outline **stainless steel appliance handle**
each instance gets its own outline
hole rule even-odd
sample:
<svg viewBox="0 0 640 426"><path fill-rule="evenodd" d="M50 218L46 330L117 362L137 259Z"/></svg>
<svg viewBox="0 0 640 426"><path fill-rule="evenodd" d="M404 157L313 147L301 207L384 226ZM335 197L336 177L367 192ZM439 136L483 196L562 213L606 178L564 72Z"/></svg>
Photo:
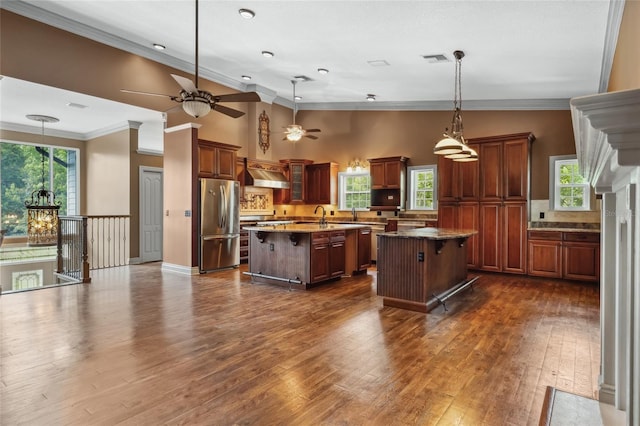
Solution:
<svg viewBox="0 0 640 426"><path fill-rule="evenodd" d="M222 204L221 219L222 220L221 224L221 228L226 229L227 223L227 198L226 191L224 186L222 186L221 189L221 200Z"/></svg>

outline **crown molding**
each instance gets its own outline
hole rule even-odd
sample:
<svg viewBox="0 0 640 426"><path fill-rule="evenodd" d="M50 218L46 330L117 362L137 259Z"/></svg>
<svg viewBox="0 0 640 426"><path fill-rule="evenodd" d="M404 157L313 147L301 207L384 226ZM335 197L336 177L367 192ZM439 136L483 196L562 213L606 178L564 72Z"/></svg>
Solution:
<svg viewBox="0 0 640 426"><path fill-rule="evenodd" d="M122 122L86 133L75 132L60 130L52 128L46 128L46 136L56 137L83 141L87 141L93 139L120 131L132 128L129 122ZM0 122L0 129L10 131L41 135L42 133L42 128L28 125L6 122Z"/></svg>
<svg viewBox="0 0 640 426"><path fill-rule="evenodd" d="M625 0L610 0L604 44L603 55L601 67L601 73L599 85L599 94L607 91L618 38L621 23L624 11Z"/></svg>
<svg viewBox="0 0 640 426"><path fill-rule="evenodd" d="M392 110L421 111L449 111L453 109L451 101L426 101L404 102L381 102L377 101L373 102L362 101L360 102L296 103L297 110L367 110L375 111ZM515 100L472 100L464 101L463 110L559 110L570 110L569 99L525 99ZM279 97L274 100L274 103L293 109L293 103L289 100Z"/></svg>

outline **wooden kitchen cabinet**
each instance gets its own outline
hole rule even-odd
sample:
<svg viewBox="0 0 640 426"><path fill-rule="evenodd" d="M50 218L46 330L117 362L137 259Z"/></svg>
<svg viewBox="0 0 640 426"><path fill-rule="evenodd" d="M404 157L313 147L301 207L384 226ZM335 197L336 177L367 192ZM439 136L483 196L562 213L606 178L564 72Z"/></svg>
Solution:
<svg viewBox="0 0 640 426"><path fill-rule="evenodd" d="M409 158L400 156L401 157L391 157L368 159L370 165L371 187L371 210L404 210L405 204L406 164Z"/></svg>
<svg viewBox="0 0 640 426"><path fill-rule="evenodd" d="M479 160L475 162L465 162L459 163L443 157L439 157L438 170L438 226L448 228L474 229L480 232L467 241L468 268L497 272L525 274L527 270L527 223L528 219L527 202L530 181L529 168L530 144L536 138L530 133L469 139L467 144L479 153Z"/></svg>
<svg viewBox="0 0 640 426"><path fill-rule="evenodd" d="M403 178L406 172L406 157L386 157L388 158L369 159L370 164L371 186L372 189L400 189L403 184Z"/></svg>
<svg viewBox="0 0 640 426"><path fill-rule="evenodd" d="M242 229L240 231L240 241L239 239L240 245L240 263L248 263L249 253L249 231Z"/></svg>
<svg viewBox="0 0 640 426"><path fill-rule="evenodd" d="M321 232L312 234L311 257L310 261L311 273L310 277L312 282L321 281L330 278L329 265L329 254L330 238L328 232Z"/></svg>
<svg viewBox="0 0 640 426"><path fill-rule="evenodd" d="M554 278L561 278L563 273L562 268L562 233L554 231L529 231L528 248L528 273L532 276L536 276Z"/></svg>
<svg viewBox="0 0 640 426"><path fill-rule="evenodd" d="M563 265L563 278L585 281L599 281L600 273L600 251L599 234L595 233L573 232L563 232L563 239L562 257Z"/></svg>
<svg viewBox="0 0 640 426"><path fill-rule="evenodd" d="M545 277L598 282L600 275L600 252L599 233L593 232L581 232L529 230L529 250L528 255L529 275Z"/></svg>
<svg viewBox="0 0 640 426"><path fill-rule="evenodd" d="M337 163L330 162L326 163L310 164L305 167L306 185L306 196L305 203L310 204L337 204L338 191L337 187L338 167Z"/></svg>
<svg viewBox="0 0 640 426"><path fill-rule="evenodd" d="M205 178L211 178L232 180L236 180L236 153L239 147L210 141L198 140L198 177Z"/></svg>
<svg viewBox="0 0 640 426"><path fill-rule="evenodd" d="M527 249L527 204L522 202L505 202L503 206L503 244L502 251L503 255L502 268L503 272L522 274L526 274L527 259L526 255Z"/></svg>
<svg viewBox="0 0 640 426"><path fill-rule="evenodd" d="M299 159L290 159L286 160L279 160L285 167L286 174L289 179L290 189L275 189L273 192L274 204L304 204L306 199L306 167L314 162L309 160Z"/></svg>
<svg viewBox="0 0 640 426"><path fill-rule="evenodd" d="M456 162L439 155L438 164L438 198L440 202L478 201L479 197L479 162ZM479 148L479 144L469 144L469 146L478 152Z"/></svg>
<svg viewBox="0 0 640 426"><path fill-rule="evenodd" d="M318 232L312 234L311 257L310 261L311 271L311 282L313 283L335 277L339 277L345 273L345 231L336 231L332 232Z"/></svg>
<svg viewBox="0 0 640 426"><path fill-rule="evenodd" d="M358 232L357 257L357 263L358 271L364 271L371 266L371 244L372 232L370 228L366 228L364 229L359 229Z"/></svg>
<svg viewBox="0 0 640 426"><path fill-rule="evenodd" d="M345 257L346 253L345 248L345 231L335 231L330 234L329 266L329 273L331 277L339 277L345 274Z"/></svg>

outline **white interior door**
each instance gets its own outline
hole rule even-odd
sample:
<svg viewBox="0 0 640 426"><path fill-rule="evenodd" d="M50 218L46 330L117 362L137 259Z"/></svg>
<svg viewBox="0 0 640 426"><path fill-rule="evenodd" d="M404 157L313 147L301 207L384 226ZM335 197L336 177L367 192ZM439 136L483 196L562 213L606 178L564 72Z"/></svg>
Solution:
<svg viewBox="0 0 640 426"><path fill-rule="evenodd" d="M141 167L140 172L140 252L141 262L147 262L158 261L162 259L163 209L163 202L162 198L163 190L163 180L162 169L147 167Z"/></svg>

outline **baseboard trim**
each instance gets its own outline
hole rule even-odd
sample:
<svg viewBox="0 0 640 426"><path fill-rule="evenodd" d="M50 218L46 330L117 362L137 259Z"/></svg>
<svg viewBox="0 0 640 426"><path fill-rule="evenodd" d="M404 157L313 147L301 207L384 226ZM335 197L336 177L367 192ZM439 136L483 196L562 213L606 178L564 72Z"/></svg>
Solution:
<svg viewBox="0 0 640 426"><path fill-rule="evenodd" d="M616 391L614 386L609 384L602 383L599 385L598 396L598 400L603 403L611 405L615 405L615 397Z"/></svg>
<svg viewBox="0 0 640 426"><path fill-rule="evenodd" d="M129 264L132 265L136 265L141 264L143 263L141 258L140 257L136 257L134 258L130 258L129 260Z"/></svg>
<svg viewBox="0 0 640 426"><path fill-rule="evenodd" d="M190 276L199 274L199 270L198 267L192 267L181 265L172 264L164 262L163 261L161 269L164 272L172 272Z"/></svg>

